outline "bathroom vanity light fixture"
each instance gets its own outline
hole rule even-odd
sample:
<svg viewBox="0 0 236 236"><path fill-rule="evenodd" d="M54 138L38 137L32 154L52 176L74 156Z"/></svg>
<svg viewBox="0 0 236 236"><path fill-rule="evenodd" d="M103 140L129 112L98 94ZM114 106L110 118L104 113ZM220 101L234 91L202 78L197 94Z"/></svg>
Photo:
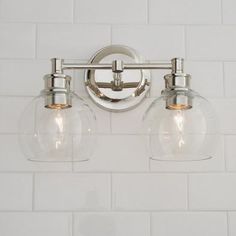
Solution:
<svg viewBox="0 0 236 236"><path fill-rule="evenodd" d="M164 75L165 87L160 98L156 99L145 113L143 118L145 130L148 134L150 155L152 159L182 161L207 159L211 157L218 138L216 117L208 101L190 89L190 75L184 73L184 62L182 58L174 58L168 63L145 63L136 51L126 46L114 45L102 49L95 54L87 64L65 62L63 59L52 58L52 73L44 76L45 88L38 97L34 98L25 110L19 122L19 140L23 151L30 160L41 161L87 161L92 154L95 144L96 117L88 104L81 98L71 91L71 77L65 74L67 70L85 69L85 86L92 100L102 108L115 112L128 110L136 106L145 98L150 86L150 69L161 69L170 70L170 74Z"/></svg>

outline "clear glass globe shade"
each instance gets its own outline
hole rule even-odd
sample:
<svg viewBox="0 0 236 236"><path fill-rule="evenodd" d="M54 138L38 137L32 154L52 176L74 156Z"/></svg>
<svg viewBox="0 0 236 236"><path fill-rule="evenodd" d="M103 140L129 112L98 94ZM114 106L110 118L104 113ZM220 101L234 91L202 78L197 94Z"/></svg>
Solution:
<svg viewBox="0 0 236 236"><path fill-rule="evenodd" d="M54 162L73 161L84 161L89 159L93 152L95 139L95 115L87 104L79 97L75 93L70 93L66 96L71 96L72 102L72 107L64 109L50 109L45 107L45 94L42 93L41 95L33 99L23 112L19 122L19 142L23 152L27 156L29 160L36 161L50 161Z"/></svg>
<svg viewBox="0 0 236 236"><path fill-rule="evenodd" d="M149 149L151 158L156 160L177 161L194 161L208 159L215 155L215 148L219 141L218 120L216 114L208 101L191 90L184 90L180 91L164 92L162 96L155 100L147 110L144 116L145 127L148 133L149 139ZM187 96L191 103L192 108L188 109L166 109L167 99L175 95Z"/></svg>

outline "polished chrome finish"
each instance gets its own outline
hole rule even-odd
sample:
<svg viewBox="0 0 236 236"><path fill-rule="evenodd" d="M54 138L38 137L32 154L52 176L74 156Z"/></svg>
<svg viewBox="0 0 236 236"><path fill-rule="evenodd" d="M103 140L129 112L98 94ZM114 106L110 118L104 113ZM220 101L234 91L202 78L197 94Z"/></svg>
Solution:
<svg viewBox="0 0 236 236"><path fill-rule="evenodd" d="M83 69L98 70L112 70L112 65L110 62L109 64L107 63L91 64L75 63L64 63L62 69L65 70Z"/></svg>
<svg viewBox="0 0 236 236"><path fill-rule="evenodd" d="M165 69L172 69L172 65L169 63L137 63L135 64L125 64L124 67L125 70L130 69L162 69L160 70Z"/></svg>
<svg viewBox="0 0 236 236"><path fill-rule="evenodd" d="M45 94L45 106L46 108L55 109L63 109L68 108L72 106L72 100L70 94L70 85L71 77L67 75L61 74L50 74L44 76L45 88L45 89L41 92Z"/></svg>
<svg viewBox="0 0 236 236"><path fill-rule="evenodd" d="M70 87L71 77L67 75L63 74L49 74L44 76L44 83L45 87L44 91L49 92L54 92L58 91L63 92L68 92L70 91Z"/></svg>
<svg viewBox="0 0 236 236"><path fill-rule="evenodd" d="M184 110L192 108L192 98L184 94L180 94L176 93L176 94L171 95L167 97L166 102L166 108L172 110Z"/></svg>
<svg viewBox="0 0 236 236"><path fill-rule="evenodd" d="M113 79L113 81L111 81L111 89L114 91L122 91L123 89L123 84L124 84L122 80L122 73L124 70L124 64L122 60L114 60L112 63Z"/></svg>
<svg viewBox="0 0 236 236"><path fill-rule="evenodd" d="M190 83L191 77L189 74L185 74L184 71L184 59L182 58L175 58L171 60L172 66L172 70L171 74L168 74L164 76L165 82L165 87L166 89L185 88L190 88Z"/></svg>
<svg viewBox="0 0 236 236"><path fill-rule="evenodd" d="M95 63L91 64L75 63L63 63L62 66L62 70L84 69L95 70L112 70L112 64L110 63ZM123 70L132 70L149 69L158 69L163 70L167 69L172 70L172 64L170 63L124 63L123 66Z"/></svg>
<svg viewBox="0 0 236 236"><path fill-rule="evenodd" d="M55 109L64 109L72 107L72 99L70 95L69 94L57 92L58 93L54 93L46 94L45 102L45 106L46 108Z"/></svg>
<svg viewBox="0 0 236 236"><path fill-rule="evenodd" d="M123 89L124 84L122 80L122 76L121 72L114 72L113 75L113 81L111 81L111 89L114 91L122 91Z"/></svg>
<svg viewBox="0 0 236 236"><path fill-rule="evenodd" d="M115 73L120 73L124 71L124 64L122 60L114 60L112 63L112 71Z"/></svg>
<svg viewBox="0 0 236 236"><path fill-rule="evenodd" d="M56 58L52 58L51 60L52 68L52 74L62 74L62 69L63 59Z"/></svg>
<svg viewBox="0 0 236 236"><path fill-rule="evenodd" d="M114 60L112 63L113 79L113 81L111 81L111 89L114 91L122 91L123 89L123 84L124 84L122 80L122 73L124 69L123 68L123 61L119 60Z"/></svg>
<svg viewBox="0 0 236 236"><path fill-rule="evenodd" d="M136 88L139 84L139 82L129 82L125 83L122 83L122 89ZM95 83L97 84L98 88L108 88L112 89L112 82L114 81L109 82L111 83L99 82Z"/></svg>
<svg viewBox="0 0 236 236"><path fill-rule="evenodd" d="M164 76L165 82L165 88L169 89L182 88L190 88L190 84L191 76L188 74L184 74L185 73L181 74L168 74Z"/></svg>
<svg viewBox="0 0 236 236"><path fill-rule="evenodd" d="M115 111L122 111L130 109L140 103L144 98L150 87L150 73L148 70L140 69L144 66L146 68L154 65L145 64L138 53L134 50L128 47L116 45L112 45L102 49L93 56L90 61L90 66L85 65L88 69L85 73L85 82L87 90L93 101L100 106L108 110ZM171 63L162 63L160 64L155 64L155 67L171 67ZM70 65L63 63L63 69L70 68L77 66L81 68L81 65Z"/></svg>
<svg viewBox="0 0 236 236"><path fill-rule="evenodd" d="M71 107L71 101L66 94L69 89L70 80L64 73L65 70L81 69L85 69L85 84L88 92L91 97L99 106L112 111L118 111L127 110L135 106L143 100L150 87L150 74L149 69L167 69L171 71L171 73L164 76L165 82L165 88L164 92L179 90L179 89L186 90L190 89L190 82L191 76L184 73L184 60L181 58L173 58L170 63L145 63L137 52L131 48L119 45L112 45L99 50L91 59L88 63L84 64L80 63L70 63L66 62L62 59L56 58L51 59L52 63L52 74L48 76L45 82L45 91L49 91L53 94L45 103L48 108L47 104L67 104ZM172 94L167 100L166 105L167 109L180 109L178 108L188 109L192 107L192 100L186 94L176 94L176 96ZM65 94L58 97L58 91Z"/></svg>
<svg viewBox="0 0 236 236"><path fill-rule="evenodd" d="M179 74L184 73L184 59L182 58L174 58L171 60L172 68L172 74Z"/></svg>
<svg viewBox="0 0 236 236"><path fill-rule="evenodd" d="M184 59L182 58L175 58L171 60L172 66L172 73L164 76L165 82L165 87L166 89L162 92L168 94L168 91L170 95L167 95L166 102L166 107L167 109L176 110L182 110L191 109L192 107L192 98L187 95L187 93L181 93L177 91L183 90L187 91L186 90L190 89L190 83L191 77L189 74L185 74L184 71ZM172 92L175 91L177 92Z"/></svg>

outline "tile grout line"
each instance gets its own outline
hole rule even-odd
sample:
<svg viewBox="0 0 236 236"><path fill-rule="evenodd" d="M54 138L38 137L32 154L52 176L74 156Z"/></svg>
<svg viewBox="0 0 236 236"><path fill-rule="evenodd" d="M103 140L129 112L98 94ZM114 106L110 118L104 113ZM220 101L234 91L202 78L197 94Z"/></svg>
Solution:
<svg viewBox="0 0 236 236"><path fill-rule="evenodd" d="M132 171L116 171L112 172L113 175L119 174L130 175L144 175L142 174L149 175L185 175L189 174L194 175L213 175L217 174L220 175L224 174L227 175L236 175L236 171L228 171L226 172L225 170L221 171L190 171L186 172L182 171L147 171L149 170L143 171L134 171L130 170ZM39 174L49 174L53 175L62 174L68 175L66 174L85 175L93 174L96 175L106 175L111 174L111 171L112 170L102 171L92 171L94 170L88 171L79 171L75 170L72 174L71 169L67 170L57 170L33 171L20 171L16 170L10 171L0 171L0 175L3 174L34 174L32 173Z"/></svg>
<svg viewBox="0 0 236 236"><path fill-rule="evenodd" d="M75 24L75 0L72 0L72 24Z"/></svg>
<svg viewBox="0 0 236 236"><path fill-rule="evenodd" d="M35 173L33 173L32 176L32 211L35 211Z"/></svg>
<svg viewBox="0 0 236 236"><path fill-rule="evenodd" d="M73 160L70 165L71 165L70 169L71 167L71 172L72 174L76 173L75 166L75 162Z"/></svg>
<svg viewBox="0 0 236 236"><path fill-rule="evenodd" d="M221 24L223 24L223 0L220 0L220 6L221 10L220 12L221 16L220 14L221 21Z"/></svg>
<svg viewBox="0 0 236 236"><path fill-rule="evenodd" d="M146 17L147 24L150 24L150 0L146 0L146 4L147 10L146 8L147 19Z"/></svg>
<svg viewBox="0 0 236 236"><path fill-rule="evenodd" d="M41 61L48 62L48 57L36 57L38 58L32 57L20 57L16 58L6 57L0 57L0 62L23 62L27 61L34 62ZM199 59L194 59L188 58L190 59L184 58L189 62L208 62L210 63L217 62L221 63L226 62L236 62L236 58L234 59L229 59L225 58L219 59L209 59L205 58ZM81 59L75 58L64 58L67 60L78 60L82 62L86 62L91 58L79 58ZM155 59L147 60L150 62L169 62L169 60L167 59L157 59L159 58ZM113 27L111 24L111 28L113 28L114 24ZM182 25L180 25L184 27L186 26ZM39 25L38 23L37 25ZM112 41L111 39L110 41ZM236 24L235 25L236 27Z"/></svg>
<svg viewBox="0 0 236 236"><path fill-rule="evenodd" d="M225 66L225 62L222 62L222 66L221 64L222 68L223 78L223 98L226 99L227 99L226 94L226 81Z"/></svg>
<svg viewBox="0 0 236 236"><path fill-rule="evenodd" d="M74 223L75 217L74 213L75 214L76 213L72 212L72 216L71 229L71 236L74 236L75 234L74 229L75 221Z"/></svg>
<svg viewBox="0 0 236 236"><path fill-rule="evenodd" d="M153 223L152 220L153 216L152 212L149 212L149 222L150 220L149 225L149 235L152 236L153 235L152 228Z"/></svg>
<svg viewBox="0 0 236 236"><path fill-rule="evenodd" d="M109 124L110 128L109 126L110 131L109 129L110 133L107 135L114 135L113 132L113 127L112 129L113 124L112 119L112 112L109 112Z"/></svg>
<svg viewBox="0 0 236 236"><path fill-rule="evenodd" d="M29 21L31 20L25 21L18 21L14 20L14 21L5 20L0 22L2 23L0 24L28 24L26 25L38 23L44 25L51 24L56 25L65 24L63 25L68 25L72 24L71 20L61 21L46 21L48 22L42 21ZM149 25L154 26L169 26L173 27L178 26L219 26L222 24L218 23L151 23L150 21ZM148 24L145 22L125 22L127 23L121 22L117 22L119 23L113 23L113 25L120 26L144 26ZM82 25L89 26L87 25L100 26L108 25L111 23L107 21L106 21L98 23L99 22L81 22L79 21L74 23L77 25ZM226 23L222 25L231 26L236 26L236 23ZM220 17L221 16L221 14L223 19L223 14L220 13Z"/></svg>
<svg viewBox="0 0 236 236"><path fill-rule="evenodd" d="M187 26L186 25L182 26L184 27L184 52L185 60L188 61L187 54Z"/></svg>
<svg viewBox="0 0 236 236"><path fill-rule="evenodd" d="M150 159L149 155L147 155L148 157L148 173L152 173L152 168L151 157Z"/></svg>
<svg viewBox="0 0 236 236"><path fill-rule="evenodd" d="M35 50L34 48L35 59L34 57L35 60L38 59L38 23L36 23L35 26Z"/></svg>
<svg viewBox="0 0 236 236"><path fill-rule="evenodd" d="M190 209L189 198L189 179L190 177L188 173L186 177L187 179L186 193L187 195L186 194L187 206L187 211L191 210Z"/></svg>
<svg viewBox="0 0 236 236"><path fill-rule="evenodd" d="M226 228L227 232L227 236L230 236L230 224L229 213L227 210L226 215L226 217L227 229Z"/></svg>
<svg viewBox="0 0 236 236"><path fill-rule="evenodd" d="M113 173L110 173L110 209L112 212L113 208Z"/></svg>
<svg viewBox="0 0 236 236"><path fill-rule="evenodd" d="M142 214L147 213L145 214L154 213L203 213L227 213L225 212L232 213L236 213L236 209L231 210L219 209L214 210L210 209L192 209L188 211L189 210L183 209L158 209L154 210L146 209L147 210L139 209L134 210L127 208L129 209L119 210L103 210L97 209L85 210L81 209L75 210L67 209L69 210L64 210L58 209L60 210L55 209L45 210L35 210L33 213L80 213L84 214L89 213L87 214L94 213L118 213L116 214L123 213L138 213ZM31 214L33 210L0 210L0 213L26 213Z"/></svg>
<svg viewBox="0 0 236 236"><path fill-rule="evenodd" d="M225 137L226 139L225 135L223 135L223 139L222 143L223 147L223 151L224 165L224 172L227 173L227 168L228 170L227 165L226 150L225 146L226 140L225 142Z"/></svg>
<svg viewBox="0 0 236 236"><path fill-rule="evenodd" d="M113 25L111 23L110 28L110 43L112 46L113 42Z"/></svg>

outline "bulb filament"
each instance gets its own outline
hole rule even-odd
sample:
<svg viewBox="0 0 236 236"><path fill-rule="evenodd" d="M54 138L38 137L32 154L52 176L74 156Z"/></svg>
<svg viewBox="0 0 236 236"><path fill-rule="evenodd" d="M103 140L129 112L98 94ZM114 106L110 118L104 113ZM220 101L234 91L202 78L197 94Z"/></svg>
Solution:
<svg viewBox="0 0 236 236"><path fill-rule="evenodd" d="M181 110L177 111L177 113L174 117L174 119L176 126L178 130L178 144L179 148L183 147L185 143L183 136L184 126L184 120L183 111L179 111Z"/></svg>
<svg viewBox="0 0 236 236"><path fill-rule="evenodd" d="M64 121L62 116L61 115L60 111L58 109L57 114L55 118L55 122L57 126L57 135L55 145L56 149L60 149L58 148L62 145L63 137L64 125Z"/></svg>

